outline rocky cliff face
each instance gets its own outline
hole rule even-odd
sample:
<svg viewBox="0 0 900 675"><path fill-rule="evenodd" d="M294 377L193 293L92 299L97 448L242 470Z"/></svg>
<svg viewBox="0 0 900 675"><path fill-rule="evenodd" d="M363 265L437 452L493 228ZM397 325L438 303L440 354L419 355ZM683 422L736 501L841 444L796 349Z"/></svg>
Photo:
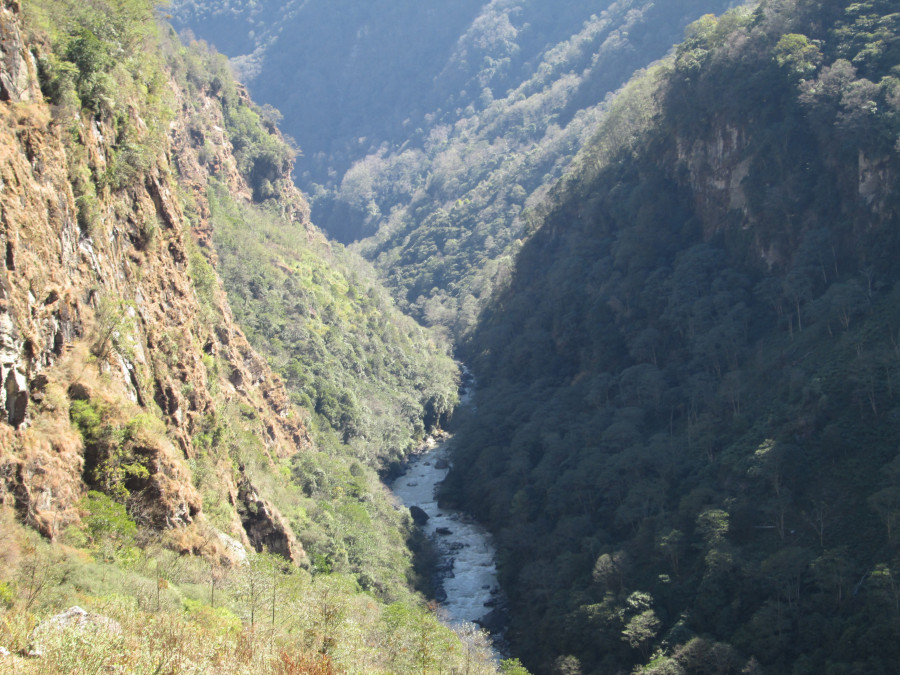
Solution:
<svg viewBox="0 0 900 675"><path fill-rule="evenodd" d="M760 143L746 129L733 124L713 123L702 137L676 136L675 141L675 173L684 175L694 195L696 212L710 232L730 221L729 214L736 214L744 226L752 224L753 217L749 205L746 182L755 160L759 165ZM895 181L891 158L892 148L887 147L881 152L871 156L860 149L855 162L843 163L832 162L835 175L834 188L843 192L844 202L856 203L877 221L882 215L886 215L893 185Z"/></svg>
<svg viewBox="0 0 900 675"><path fill-rule="evenodd" d="M741 182L749 175L750 159L745 156L748 145L746 135L743 130L731 125L725 125L711 130L710 137L702 140L679 137L676 141L678 163L686 169L691 187L696 197L696 211L707 223L721 223L728 212L734 210L746 214L747 198Z"/></svg>
<svg viewBox="0 0 900 675"><path fill-rule="evenodd" d="M14 505L21 518L51 537L78 517L77 501L88 490L114 479L126 488L129 510L144 524L190 533L205 523L202 502L192 470L199 456L195 440L227 406L239 407L247 430L261 432L269 456L285 456L311 447L306 428L291 411L285 389L235 325L220 283L209 265L214 262L207 223L206 185L212 171L244 200L253 193L239 175L223 126L221 105L210 92L203 92L200 117L173 82L175 109L167 137L144 169L114 188L95 179L106 174L118 150L116 121L83 113L64 120L41 95L37 65L44 45L25 42L18 2L5 0L0 11L0 311L0 499ZM216 476L231 512L231 534L300 562L305 556L289 527L242 470L224 459ZM115 444L102 434L93 441L70 421L73 400L104 411L105 430L118 430ZM297 219L305 220L308 210L298 194L286 193L283 202ZM98 184L97 194L86 194L79 184L85 173ZM134 107L134 127L144 125ZM191 535L181 538L190 547Z"/></svg>

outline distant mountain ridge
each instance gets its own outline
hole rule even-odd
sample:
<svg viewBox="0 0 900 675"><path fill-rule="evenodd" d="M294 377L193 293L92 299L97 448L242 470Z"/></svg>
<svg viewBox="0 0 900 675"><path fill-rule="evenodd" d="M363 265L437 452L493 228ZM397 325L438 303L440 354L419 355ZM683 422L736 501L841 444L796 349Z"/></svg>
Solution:
<svg viewBox="0 0 900 675"><path fill-rule="evenodd" d="M532 230L529 214L568 166L602 115L607 96L626 82L633 72L665 54L682 36L684 26L706 12L720 12L732 4L724 0L653 3L626 0L610 3L495 0L487 3L439 3L418 14L420 3L392 2L348 6L308 1L283 15L261 8L254 17L272 16L266 39L257 34L259 48L250 71L245 57L234 60L248 73L251 90L285 114L284 128L298 138L307 157L300 159L298 183L309 193L317 223L340 241L359 241L355 248L377 266L403 309L427 324L442 327L457 338L468 333L493 290L506 282L517 247ZM246 11L225 25L221 3L174 3L176 20L213 42L252 28ZM308 93L319 103L313 111L305 100ZM309 40L291 39L309 32Z"/></svg>

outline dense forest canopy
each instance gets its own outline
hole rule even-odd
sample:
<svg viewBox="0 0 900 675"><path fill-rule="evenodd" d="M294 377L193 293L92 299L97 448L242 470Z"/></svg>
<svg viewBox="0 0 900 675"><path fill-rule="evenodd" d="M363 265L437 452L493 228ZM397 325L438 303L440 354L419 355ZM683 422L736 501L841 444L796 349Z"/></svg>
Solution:
<svg viewBox="0 0 900 675"><path fill-rule="evenodd" d="M457 465L445 492L491 524L502 547L504 580L513 597L514 643L539 672L624 672L645 663L643 672L891 672L897 657L888 636L896 633L896 507L898 334L898 178L900 174L900 18L891 2L842 3L784 0L701 18L671 57L622 90L594 141L578 156L578 170L557 185L540 227L518 255L511 285L489 307L466 347L479 380L478 410L461 424ZM630 143L617 133L622 115L631 121Z"/></svg>
<svg viewBox="0 0 900 675"><path fill-rule="evenodd" d="M364 132L314 153L305 165L314 207L329 231L375 262L404 310L454 336L479 377L478 408L457 419L459 459L445 490L447 499L472 509L497 535L514 617L510 638L529 666L540 672L815 672L888 671L895 656L882 642L896 630L894 465L899 440L892 427L900 321L896 313L898 130L898 15L888 1L778 0L726 10L729 4L617 2L604 7L526 2L462 5L432 47L448 56L414 102L397 93L396 81L416 82L397 67L384 86L411 114L380 123L375 105ZM266 61L291 52L253 35L235 61L259 92L266 88ZM333 78L350 100L378 87L352 78L364 72L348 66ZM380 25L368 15L347 54L358 60ZM194 2L181 20L219 12ZM683 43L655 65L689 20ZM294 98L271 99L291 119ZM466 27L455 44L448 33Z"/></svg>

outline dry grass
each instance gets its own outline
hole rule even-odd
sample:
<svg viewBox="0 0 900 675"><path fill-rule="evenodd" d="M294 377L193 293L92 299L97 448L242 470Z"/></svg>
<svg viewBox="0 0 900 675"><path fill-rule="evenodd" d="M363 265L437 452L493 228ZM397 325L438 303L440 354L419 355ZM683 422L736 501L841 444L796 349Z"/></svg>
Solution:
<svg viewBox="0 0 900 675"><path fill-rule="evenodd" d="M14 654L0 659L0 673L299 673L330 674L336 672L329 659L301 646L277 625L263 629L247 627L231 611L185 600L185 594L172 583L158 577L161 564L167 576L184 582L187 589L206 563L195 557L182 557L164 549L155 550L156 558L142 558L122 567L96 564L85 552L45 542L33 531L17 523L10 508L0 507L0 644ZM116 622L122 630L87 630L75 628L42 632L39 658L26 656L34 647L33 631L44 620L75 604ZM165 591L160 610L152 610L157 584ZM99 596L85 594L86 583L106 594Z"/></svg>
<svg viewBox="0 0 900 675"><path fill-rule="evenodd" d="M329 675L336 671L327 657L303 650L269 633L243 629L236 633L227 626L189 621L180 612L155 614L137 611L132 603L114 599L97 608L121 625L123 632L87 630L72 628L52 634L42 641L42 657L15 658L11 672L32 674L81 673L236 673L257 674L269 673Z"/></svg>

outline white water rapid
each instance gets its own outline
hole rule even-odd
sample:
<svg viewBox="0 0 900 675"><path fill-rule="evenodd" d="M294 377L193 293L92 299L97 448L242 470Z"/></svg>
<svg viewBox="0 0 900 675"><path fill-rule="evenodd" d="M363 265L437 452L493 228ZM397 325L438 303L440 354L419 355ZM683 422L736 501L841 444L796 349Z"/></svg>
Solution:
<svg viewBox="0 0 900 675"><path fill-rule="evenodd" d="M438 486L447 475L450 465L450 441L434 442L428 452L410 458L406 472L392 482L391 489L407 508L418 507L428 516L428 521L419 526L434 543L440 554L437 576L440 580L437 598L449 624L469 623L477 623L495 632L504 621L497 617L503 613L494 610L502 604L495 562L495 549L489 533L464 513L450 509L438 507L435 494ZM467 370L463 367L464 379L460 405L474 407L472 400L473 381Z"/></svg>
<svg viewBox="0 0 900 675"><path fill-rule="evenodd" d="M495 551L489 533L462 513L449 509L439 508L435 496L436 487L447 475L449 468L449 451L446 441L437 444L429 451L410 460L408 470L393 482L391 490L408 507L418 506L429 516L428 521L420 527L435 544L442 558L437 570L444 590L438 598L451 623L473 622L480 623L497 602L499 592L495 562Z"/></svg>

